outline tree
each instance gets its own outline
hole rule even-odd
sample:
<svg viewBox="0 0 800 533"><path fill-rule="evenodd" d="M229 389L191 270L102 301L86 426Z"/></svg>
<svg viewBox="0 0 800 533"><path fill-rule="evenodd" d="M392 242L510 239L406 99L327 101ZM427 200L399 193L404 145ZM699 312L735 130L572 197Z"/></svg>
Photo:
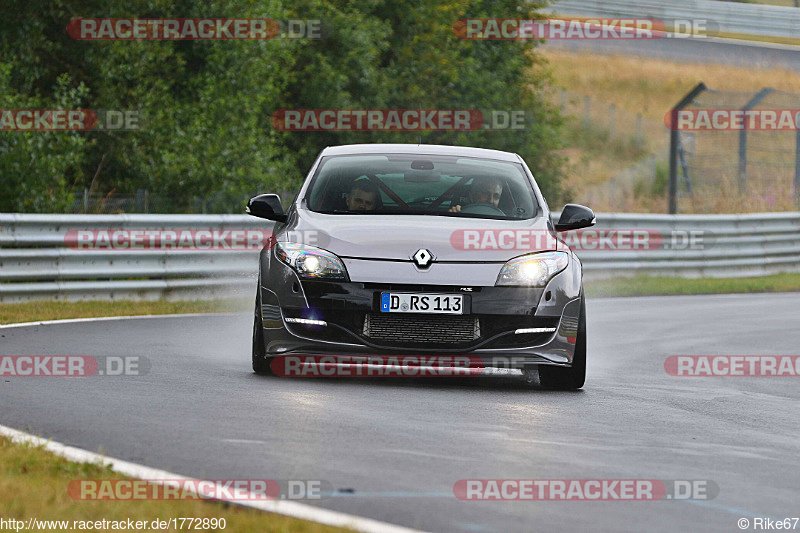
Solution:
<svg viewBox="0 0 800 533"><path fill-rule="evenodd" d="M395 2L388 0L297 0L212 1L124 0L110 4L96 0L28 0L0 5L0 109L71 107L141 111L145 127L139 131L41 132L0 132L0 170L3 187L1 210L67 211L73 190L87 188L102 194L132 193L141 188L170 198L169 211L196 210L195 198L223 197L227 204L215 209L240 210L236 202L258 191L284 191L297 188L314 158L324 146L360 142L418 142L418 132L283 132L271 127L270 117L278 109L437 109L526 110L528 121L522 131L422 132L422 142L481 146L517 152L526 159L549 197L560 195L561 161L553 155L560 142L560 117L542 96L550 78L536 51L537 42L460 40L453 31L454 21L466 17L535 17L536 2L506 0L447 0ZM264 41L77 41L68 36L64 28L72 17L185 18L210 16L235 18L320 19L324 28L324 39L276 39Z"/></svg>

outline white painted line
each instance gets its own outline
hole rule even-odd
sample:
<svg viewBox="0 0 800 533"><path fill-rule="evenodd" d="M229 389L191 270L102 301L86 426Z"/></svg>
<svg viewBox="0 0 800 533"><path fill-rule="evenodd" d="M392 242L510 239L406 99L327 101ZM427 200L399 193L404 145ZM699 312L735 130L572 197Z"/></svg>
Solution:
<svg viewBox="0 0 800 533"><path fill-rule="evenodd" d="M366 533L419 533L420 530L411 529L379 521L290 501L276 500L259 502L253 494L251 499L237 500L218 498L213 501L223 501L238 505L337 527L343 527ZM48 451L72 461L104 465L119 473L136 478L150 480L176 480L189 481L189 478L168 472L105 456L35 436L31 434L0 425L0 435L7 437L13 442L30 444L43 447Z"/></svg>
<svg viewBox="0 0 800 533"><path fill-rule="evenodd" d="M185 318L207 316L235 316L246 312L240 313L204 313L172 314L141 315L125 316L99 317L51 320L6 324L0 325L0 329L8 328L27 327L46 325L53 325L75 323L103 321L111 321L137 319L163 318L167 317L174 318Z"/></svg>

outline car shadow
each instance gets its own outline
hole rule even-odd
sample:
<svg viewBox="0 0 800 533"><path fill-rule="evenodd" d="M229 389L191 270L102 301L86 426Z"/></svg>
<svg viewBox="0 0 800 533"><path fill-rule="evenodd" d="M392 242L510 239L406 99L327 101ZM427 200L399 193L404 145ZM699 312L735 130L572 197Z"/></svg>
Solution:
<svg viewBox="0 0 800 533"><path fill-rule="evenodd" d="M311 383L323 383L327 386L335 387L340 386L353 386L402 388L434 390L462 390L501 391L506 392L515 391L528 393L532 392L556 394L580 394L584 393L583 389L575 391L563 391L547 389L541 386L536 372L533 373L532 379L527 379L520 373L513 373L509 372L503 374L469 377L348 377L286 377L251 374L254 378L266 381L271 381Z"/></svg>

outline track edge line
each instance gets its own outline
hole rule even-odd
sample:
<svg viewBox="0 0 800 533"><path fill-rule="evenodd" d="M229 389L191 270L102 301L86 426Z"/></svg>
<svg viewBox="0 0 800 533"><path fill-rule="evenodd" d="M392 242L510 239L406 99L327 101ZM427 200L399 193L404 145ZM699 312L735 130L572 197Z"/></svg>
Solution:
<svg viewBox="0 0 800 533"><path fill-rule="evenodd" d="M412 529L372 519L316 507L296 502L275 500L268 501L218 499L208 501L222 501L228 503L336 527L350 528L363 533L420 533L421 530ZM116 472L139 479L152 479L189 480L190 478L165 471L106 456L33 435L23 431L0 425L0 436L5 436L15 443L25 443L43 447L47 451L74 462L101 464L109 467Z"/></svg>

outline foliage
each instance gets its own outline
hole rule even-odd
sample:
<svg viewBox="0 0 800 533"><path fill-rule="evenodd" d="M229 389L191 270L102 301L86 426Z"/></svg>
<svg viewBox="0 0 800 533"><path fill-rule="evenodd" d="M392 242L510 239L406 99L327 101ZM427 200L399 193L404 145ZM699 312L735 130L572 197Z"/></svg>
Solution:
<svg viewBox="0 0 800 533"><path fill-rule="evenodd" d="M561 118L543 96L550 80L547 68L536 52L537 42L458 40L451 27L463 17L535 17L536 3L517 0L451 0L394 2L390 0L298 1L267 0L191 2L187 0L124 0L112 3L95 0L16 0L0 5L0 109L73 108L137 110L144 116L143 129L135 131L50 132L0 132L0 211L63 212L72 203L72 190L87 188L96 195L130 194L141 188L173 199L176 211L191 210L194 198L224 195L237 198L258 192L295 190L319 151L326 146L362 142L419 142L419 132L282 132L271 127L270 116L278 109L403 109L410 108L527 110L529 119L523 131L422 132L422 142L479 146L517 152L527 160L552 203L559 200L562 162L554 153L561 140ZM325 38L228 41L80 41L71 39L64 29L71 17L182 18L206 17L318 19L323 22Z"/></svg>

